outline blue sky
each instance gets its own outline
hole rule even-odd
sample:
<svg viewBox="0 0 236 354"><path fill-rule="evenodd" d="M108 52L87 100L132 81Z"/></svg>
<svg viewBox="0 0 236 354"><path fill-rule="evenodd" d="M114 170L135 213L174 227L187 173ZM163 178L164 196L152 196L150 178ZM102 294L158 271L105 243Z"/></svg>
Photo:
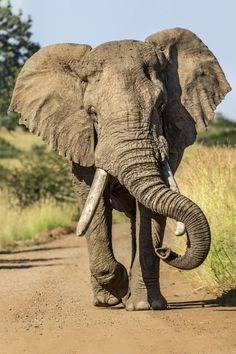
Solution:
<svg viewBox="0 0 236 354"><path fill-rule="evenodd" d="M22 8L24 15L31 15L33 22L33 39L43 46L54 43L68 42L85 43L95 46L106 41L122 39L135 39L144 40L147 36L160 30L177 26L187 28L196 33L213 52L219 61L233 90L226 97L217 110L222 112L230 118L236 120L236 72L236 0L230 0L219 1L215 0L137 0L69 0L10 0L15 10Z"/></svg>

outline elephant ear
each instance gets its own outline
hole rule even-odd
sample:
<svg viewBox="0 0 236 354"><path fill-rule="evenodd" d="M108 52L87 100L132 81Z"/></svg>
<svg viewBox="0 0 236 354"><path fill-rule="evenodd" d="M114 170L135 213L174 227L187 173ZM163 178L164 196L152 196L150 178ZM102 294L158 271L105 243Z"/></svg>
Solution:
<svg viewBox="0 0 236 354"><path fill-rule="evenodd" d="M54 149L67 158L84 166L90 166L94 164L94 129L93 124L83 107L83 93L85 84L81 79L79 73L81 69L81 61L86 53L91 50L91 46L72 44L59 44L46 47L41 49L26 62L19 75L15 86L9 110L11 112L21 113L20 124L24 124L30 131L38 135Z"/></svg>
<svg viewBox="0 0 236 354"><path fill-rule="evenodd" d="M167 104L163 112L163 121L167 139L170 145L170 149L178 150L192 144L196 137L196 131L195 126L200 127L206 127L214 115L214 111L217 106L231 89L217 60L208 48L195 34L188 30L179 28L165 30L150 36L145 41L154 44L158 55L164 54L167 60L164 70L164 81L168 97Z"/></svg>

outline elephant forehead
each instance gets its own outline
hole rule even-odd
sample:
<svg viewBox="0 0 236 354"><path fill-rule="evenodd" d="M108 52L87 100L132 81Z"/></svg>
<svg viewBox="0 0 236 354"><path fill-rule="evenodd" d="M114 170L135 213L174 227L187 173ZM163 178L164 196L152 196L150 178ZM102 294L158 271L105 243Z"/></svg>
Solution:
<svg viewBox="0 0 236 354"><path fill-rule="evenodd" d="M117 66L117 65L121 67L126 66L136 66L146 64L149 66L155 66L159 63L159 59L157 53L152 44L134 40L125 40L121 41L114 41L105 43L95 48L88 53L85 60L86 62L83 66L84 70L88 75L98 71L102 71L106 67Z"/></svg>
<svg viewBox="0 0 236 354"><path fill-rule="evenodd" d="M92 50L91 54L95 53L94 54L102 59L113 59L121 56L125 58L132 58L132 57L143 60L146 56L146 59L151 59L155 53L153 47L150 43L146 43L141 41L133 40L123 40L121 41L113 41L102 44Z"/></svg>

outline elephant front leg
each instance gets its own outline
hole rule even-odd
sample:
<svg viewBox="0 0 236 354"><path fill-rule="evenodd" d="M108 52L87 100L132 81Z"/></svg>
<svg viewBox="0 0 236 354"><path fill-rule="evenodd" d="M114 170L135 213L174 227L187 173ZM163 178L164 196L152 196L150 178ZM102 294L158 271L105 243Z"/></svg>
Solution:
<svg viewBox="0 0 236 354"><path fill-rule="evenodd" d="M166 218L160 215L156 215L153 219L151 212L139 203L137 203L136 212L136 230L137 250L130 274L130 293L125 305L127 310L131 311L134 310L149 310L147 309L159 310L166 309L167 303L160 291L159 277L160 269L160 261L155 253L152 242L152 232L154 237L157 237L161 246L163 238Z"/></svg>
<svg viewBox="0 0 236 354"><path fill-rule="evenodd" d="M128 276L125 267L114 258L112 247L111 231L112 219L112 210L109 199L109 185L104 192L103 196L100 201L92 221L86 233L86 237L88 249L89 260L91 275L91 280L94 296L94 306L112 306L120 303L122 298L126 295L128 288ZM82 167L74 163L72 168L74 186L81 210L82 210L88 195L94 174L94 168L88 168Z"/></svg>

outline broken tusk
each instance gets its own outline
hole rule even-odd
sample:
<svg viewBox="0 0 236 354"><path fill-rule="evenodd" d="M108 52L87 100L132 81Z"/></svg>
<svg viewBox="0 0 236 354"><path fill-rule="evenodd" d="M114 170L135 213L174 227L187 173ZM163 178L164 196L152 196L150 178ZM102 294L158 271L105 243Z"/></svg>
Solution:
<svg viewBox="0 0 236 354"><path fill-rule="evenodd" d="M87 230L94 215L101 197L106 186L108 181L108 173L102 169L98 168L97 167L94 177L88 196L81 214L79 221L77 225L76 234L78 236L83 236Z"/></svg>
<svg viewBox="0 0 236 354"><path fill-rule="evenodd" d="M162 169L164 182L168 185L171 190L176 192L179 193L180 193L179 189L172 172L168 163L167 162L164 164ZM185 224L181 222L177 221L176 224L175 236L180 236L184 234L186 230Z"/></svg>

